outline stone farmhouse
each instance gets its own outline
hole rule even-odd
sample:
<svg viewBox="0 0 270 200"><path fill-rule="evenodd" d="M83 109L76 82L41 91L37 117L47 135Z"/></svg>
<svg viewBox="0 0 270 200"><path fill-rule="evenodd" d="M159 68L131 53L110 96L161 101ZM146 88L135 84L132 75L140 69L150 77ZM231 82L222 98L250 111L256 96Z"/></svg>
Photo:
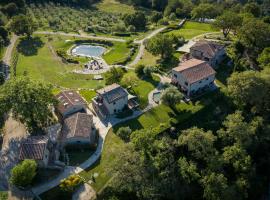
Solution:
<svg viewBox="0 0 270 200"><path fill-rule="evenodd" d="M64 120L62 130L59 139L62 148L67 147L75 147L79 145L80 147L84 146L86 147L95 148L97 143L98 135L93 123L93 116L85 113L81 113L79 112L69 117Z"/></svg>
<svg viewBox="0 0 270 200"><path fill-rule="evenodd" d="M201 40L197 42L190 48L190 55L188 55L192 58L195 58L200 60L207 61L213 68L217 68L219 63L220 64L223 61L226 55L225 48L225 46L211 41Z"/></svg>
<svg viewBox="0 0 270 200"><path fill-rule="evenodd" d="M192 58L192 59L179 63L178 67L172 69L172 84L176 85L180 90L188 96L192 96L214 86L215 75L216 73L214 69L205 61Z"/></svg>
<svg viewBox="0 0 270 200"><path fill-rule="evenodd" d="M110 116L121 112L126 108L131 108L129 109L137 108L138 104L135 100L136 97L133 96L128 93L124 88L117 84L113 84L99 90L97 90L97 95L92 101L92 105L94 110L100 118L105 119Z"/></svg>
<svg viewBox="0 0 270 200"><path fill-rule="evenodd" d="M21 142L19 156L19 160L32 159L36 161L39 167L43 168L48 166L50 164L54 164L54 161L59 159L59 153L52 142L48 139L50 138L46 136L29 136L29 137L25 139Z"/></svg>
<svg viewBox="0 0 270 200"><path fill-rule="evenodd" d="M79 112L86 112L87 108L87 104L81 96L75 91L71 90L66 90L68 91L63 91L56 95L56 98L58 101L59 102L57 107L56 108L56 112L59 117L63 119L64 119L73 114Z"/></svg>

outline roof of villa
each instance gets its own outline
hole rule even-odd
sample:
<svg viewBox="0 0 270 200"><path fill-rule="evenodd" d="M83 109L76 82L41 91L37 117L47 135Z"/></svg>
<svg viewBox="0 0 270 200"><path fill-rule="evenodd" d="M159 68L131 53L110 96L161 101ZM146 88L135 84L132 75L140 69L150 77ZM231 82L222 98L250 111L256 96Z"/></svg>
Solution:
<svg viewBox="0 0 270 200"><path fill-rule="evenodd" d="M63 140L75 137L86 138L90 138L92 142L93 141L95 136L93 133L92 129L93 125L93 116L85 113L77 113L73 115L64 120L64 121L61 138Z"/></svg>
<svg viewBox="0 0 270 200"><path fill-rule="evenodd" d="M61 113L64 113L66 110L75 105L87 105L87 104L84 100L76 91L72 90L66 90L68 91L63 91L56 95L56 99L59 101L57 108Z"/></svg>
<svg viewBox="0 0 270 200"><path fill-rule="evenodd" d="M97 93L103 97L107 102L111 103L116 101L127 96L128 96L128 92L122 87L119 85L115 83L114 84L107 86L99 90L97 90Z"/></svg>
<svg viewBox="0 0 270 200"><path fill-rule="evenodd" d="M224 48L224 45L219 44L211 41L201 40L197 42L190 48L190 49L202 52L204 57L210 58L214 57L216 53Z"/></svg>
<svg viewBox="0 0 270 200"><path fill-rule="evenodd" d="M43 160L44 153L47 146L48 140L49 140L48 137L44 136L31 136L22 141L20 148L19 158L20 160L29 159L39 160Z"/></svg>
<svg viewBox="0 0 270 200"><path fill-rule="evenodd" d="M179 63L178 67L174 68L173 70L178 72L182 74L185 77L186 81L190 83L191 84L206 78L212 75L216 74L215 70L205 61L200 60L196 59L191 59L184 62Z"/></svg>

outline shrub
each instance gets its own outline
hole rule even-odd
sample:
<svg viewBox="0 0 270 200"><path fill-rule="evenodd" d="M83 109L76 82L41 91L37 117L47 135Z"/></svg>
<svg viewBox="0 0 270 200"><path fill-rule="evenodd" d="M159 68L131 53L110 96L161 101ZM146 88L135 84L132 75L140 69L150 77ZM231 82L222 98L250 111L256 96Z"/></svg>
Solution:
<svg viewBox="0 0 270 200"><path fill-rule="evenodd" d="M31 184L35 176L36 176L37 164L34 160L30 160L26 159L20 164L19 164L12 169L11 171L11 175L10 182L14 185L18 187L25 187Z"/></svg>
<svg viewBox="0 0 270 200"><path fill-rule="evenodd" d="M171 107L175 107L176 104L180 103L183 97L183 95L176 87L172 86L170 87L165 89L165 90L161 98L162 102L166 105L170 106Z"/></svg>
<svg viewBox="0 0 270 200"><path fill-rule="evenodd" d="M139 65L135 68L135 72L137 75L139 77L144 75L144 70L145 66L143 65Z"/></svg>
<svg viewBox="0 0 270 200"><path fill-rule="evenodd" d="M152 71L152 67L148 66L147 66L145 67L144 67L143 71L145 76L147 77L151 77Z"/></svg>
<svg viewBox="0 0 270 200"><path fill-rule="evenodd" d="M112 68L107 72L104 74L105 78L105 82L107 86L108 85L115 83L119 83L121 80L124 74L124 73L123 69L119 68L116 68L114 67Z"/></svg>
<svg viewBox="0 0 270 200"><path fill-rule="evenodd" d="M61 190L68 192L74 192L76 189L82 182L81 178L77 175L72 175L67 178L62 180L61 181L60 186Z"/></svg>
<svg viewBox="0 0 270 200"><path fill-rule="evenodd" d="M163 25L169 25L169 23L168 19L164 18L162 20L161 18L158 22L158 24Z"/></svg>
<svg viewBox="0 0 270 200"><path fill-rule="evenodd" d="M116 134L122 139L126 141L128 141L130 137L132 130L131 131L130 127L123 127L119 128Z"/></svg>

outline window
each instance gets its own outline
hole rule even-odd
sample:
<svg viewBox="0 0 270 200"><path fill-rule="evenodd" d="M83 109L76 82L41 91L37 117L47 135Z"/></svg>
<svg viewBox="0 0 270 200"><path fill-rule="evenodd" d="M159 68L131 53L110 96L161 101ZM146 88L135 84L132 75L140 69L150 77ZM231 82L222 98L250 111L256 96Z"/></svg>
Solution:
<svg viewBox="0 0 270 200"><path fill-rule="evenodd" d="M206 78L206 80L209 80L209 78Z"/></svg>
<svg viewBox="0 0 270 200"><path fill-rule="evenodd" d="M185 82L185 85L188 86L188 82Z"/></svg>
<svg viewBox="0 0 270 200"><path fill-rule="evenodd" d="M174 77L177 78L177 74L174 74Z"/></svg>
<svg viewBox="0 0 270 200"><path fill-rule="evenodd" d="M202 81L199 81L199 83L202 83Z"/></svg>
<svg viewBox="0 0 270 200"><path fill-rule="evenodd" d="M113 105L117 104L115 103L117 102L113 102Z"/></svg>
<svg viewBox="0 0 270 200"><path fill-rule="evenodd" d="M114 113L116 113L116 109L114 109Z"/></svg>

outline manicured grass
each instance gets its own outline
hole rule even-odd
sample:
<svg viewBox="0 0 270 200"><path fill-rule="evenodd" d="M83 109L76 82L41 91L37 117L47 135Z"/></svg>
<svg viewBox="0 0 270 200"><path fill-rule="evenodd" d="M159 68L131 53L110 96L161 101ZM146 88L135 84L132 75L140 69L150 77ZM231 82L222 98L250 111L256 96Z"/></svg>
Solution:
<svg viewBox="0 0 270 200"><path fill-rule="evenodd" d="M77 166L79 165L88 159L94 152L93 150L87 149L70 149L66 150L67 155L68 153L69 159L69 166Z"/></svg>
<svg viewBox="0 0 270 200"><path fill-rule="evenodd" d="M96 178L96 182L92 184L92 185L97 192L102 188L113 175L113 174L110 173L113 168L116 159L123 148L125 144L123 141L110 130L106 138L102 155L100 159L95 165L88 169L87 169L80 174L82 176L87 180L91 180L91 178L94 173L98 173L98 177Z"/></svg>
<svg viewBox="0 0 270 200"><path fill-rule="evenodd" d="M80 90L79 92L82 97L83 97L89 104L96 95L96 92L92 90Z"/></svg>
<svg viewBox="0 0 270 200"><path fill-rule="evenodd" d="M118 64L116 63L124 61L127 57L128 57L130 53L130 49L128 48L126 43L120 42L113 42L114 46L113 46L108 49L108 53L105 53L105 55L103 57L106 62L111 65L114 64Z"/></svg>
<svg viewBox="0 0 270 200"><path fill-rule="evenodd" d="M109 65L116 64L125 60L126 60L130 53L130 48L128 48L127 44L123 42L112 42L113 46L109 47L110 46L105 47L107 48L107 53L105 53L103 57L104 59ZM61 37L57 36L51 37L51 36L49 37L53 39L51 42L51 43L55 49L63 49L67 51L74 45L75 45L76 39L77 38L71 37ZM85 63L86 63L88 59L83 57L80 57L80 62ZM135 54L132 58L132 59L135 57L136 53ZM87 42L87 39L84 41Z"/></svg>
<svg viewBox="0 0 270 200"><path fill-rule="evenodd" d="M214 32L218 31L218 30L212 27L211 24L210 24L195 22L194 22L189 21L185 23L185 24L182 28L178 30L174 30L167 33L165 34L175 34L177 36L182 36L186 39L190 39L196 36L210 32Z"/></svg>
<svg viewBox="0 0 270 200"><path fill-rule="evenodd" d="M149 51L145 50L143 55L142 58L137 65L153 66L155 66L157 63L158 58L159 60L159 56L155 56L150 53Z"/></svg>
<svg viewBox="0 0 270 200"><path fill-rule="evenodd" d="M129 5L123 4L115 0L104 0L102 1L95 6L99 9L98 10L105 12L112 13L120 14L118 13L134 13L135 11L134 7Z"/></svg>
<svg viewBox="0 0 270 200"><path fill-rule="evenodd" d="M49 47L48 43L44 37L35 37L29 44L22 46L20 52L17 66L16 71L17 76L21 75L26 74L33 79L44 81L52 84L58 86L69 88L88 88L93 89L99 86L103 86L105 81L99 81L93 80L93 75L76 74L76 73L71 72L75 69L80 68L80 66L68 64L63 63L57 56L56 57ZM29 48L36 48L31 52L27 52ZM33 44L38 42L40 45Z"/></svg>
<svg viewBox="0 0 270 200"><path fill-rule="evenodd" d="M129 89L129 92L137 96L139 100L140 108L144 108L147 106L148 102L148 94L157 86L160 81L160 80L158 76L152 76L152 78L146 78L142 79L138 77L137 76L133 70L131 70L127 73L125 74L122 80L122 85L131 86L131 89ZM130 77L131 83L129 83L123 82L128 79L129 79ZM132 85L127 85L127 84L131 84Z"/></svg>

